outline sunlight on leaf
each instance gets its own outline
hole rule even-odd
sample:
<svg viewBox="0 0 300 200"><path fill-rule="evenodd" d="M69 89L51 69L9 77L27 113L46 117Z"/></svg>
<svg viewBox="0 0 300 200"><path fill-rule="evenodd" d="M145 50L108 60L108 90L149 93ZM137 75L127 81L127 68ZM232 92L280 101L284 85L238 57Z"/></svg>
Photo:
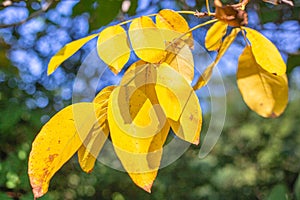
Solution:
<svg viewBox="0 0 300 200"><path fill-rule="evenodd" d="M107 113L108 99L115 86L109 86L105 88L95 97L95 98L93 102L99 104L101 107L96 115L99 116L98 121L90 132L80 148L79 147L78 154L78 160L81 167L83 171L89 173L93 170L95 163L96 159L102 148L108 136L109 132L108 124L107 119Z"/></svg>
<svg viewBox="0 0 300 200"><path fill-rule="evenodd" d="M200 141L200 134L202 126L202 113L198 98L195 92L191 90L191 93L182 113L178 121L169 120L172 129L177 136L182 139L191 143L198 145Z"/></svg>
<svg viewBox="0 0 300 200"><path fill-rule="evenodd" d="M237 75L237 82L239 89L246 104L254 111L258 114L264 117L277 117L282 114L285 109L288 102L288 85L286 75L281 76L277 76L270 73L264 70L256 61L252 52L251 47L246 47L240 57L239 60Z"/></svg>
<svg viewBox="0 0 300 200"><path fill-rule="evenodd" d="M120 83L121 86L130 86L136 88L137 88L143 92L149 99L153 105L158 104L158 101L155 89L155 86L157 74L156 67L158 66L155 64L147 63L141 60L132 64L126 72L123 77Z"/></svg>
<svg viewBox="0 0 300 200"><path fill-rule="evenodd" d="M114 119L117 123L120 129L126 132L130 133L134 132L139 133L143 133L143 135L138 136L146 138L154 135L158 127L162 128L163 121L166 121L162 111L159 110L159 106L152 106L151 101L146 95L143 91L131 86L120 86L115 89L110 98L112 105L111 111L113 115ZM145 116L142 118L137 118L137 117L141 111Z"/></svg>
<svg viewBox="0 0 300 200"><path fill-rule="evenodd" d="M138 57L147 62L152 63L157 63L164 59L166 54L165 49L165 42L163 36L150 17L142 16L144 17L137 18L132 21L129 30L129 35L131 44L134 51Z"/></svg>
<svg viewBox="0 0 300 200"><path fill-rule="evenodd" d="M182 76L167 64L163 62L157 69L157 78L155 88L159 103L167 117L175 121L177 121L179 118L187 101L192 90L191 86L188 83Z"/></svg>
<svg viewBox="0 0 300 200"><path fill-rule="evenodd" d="M182 33L184 33L188 31L189 30L189 26L187 22L181 15L174 11L169 9L163 9L165 10L161 10L156 16L156 24L158 28L162 28L176 31ZM174 38L170 39L173 40Z"/></svg>
<svg viewBox="0 0 300 200"><path fill-rule="evenodd" d="M59 67L61 63L62 63L70 57L75 53L84 45L89 41L98 36L98 34L94 34L89 36L88 36L72 42L65 45L57 54L52 57L48 65L48 67L47 74L50 75Z"/></svg>
<svg viewBox="0 0 300 200"><path fill-rule="evenodd" d="M65 162L69 160L82 144L82 142L87 136L89 132L94 125L96 119L94 109L101 109L97 104L89 103L77 103L79 104L70 105L59 112L48 121L43 127L33 142L29 158L28 169L28 173L35 198L40 197L47 192L50 180L55 173L62 167Z"/></svg>
<svg viewBox="0 0 300 200"><path fill-rule="evenodd" d="M149 192L155 179L160 163L162 152L162 147L166 139L170 127L164 118L165 117L162 111L159 107L153 107L150 100L146 97L144 93L136 88L130 87L117 87L112 93L109 100L108 109L108 119L110 126L111 137L115 150L125 169L129 174L133 181L140 187ZM122 119L124 116L124 107L127 107L131 119ZM152 121L156 121L154 118L158 119L158 125L154 126ZM134 99L131 102L130 99ZM129 128L125 127L129 125Z"/></svg>
<svg viewBox="0 0 300 200"><path fill-rule="evenodd" d="M227 27L228 27L227 23L226 23L222 21L217 21L216 23L211 26L207 32L205 39L205 47L210 51L215 51L219 49L222 43L222 40L224 36L226 33Z"/></svg>
<svg viewBox="0 0 300 200"><path fill-rule="evenodd" d="M164 62L168 64L185 78L189 83L189 85L192 81L194 77L194 60L192 52L189 47L184 41L180 39L175 42L171 43L168 44L167 53L168 51L168 53Z"/></svg>
<svg viewBox="0 0 300 200"><path fill-rule="evenodd" d="M100 32L97 43L97 50L100 58L109 66L113 73L118 74L122 69L129 59L130 57L130 48L127 39L127 34L125 30L119 25L113 25L115 26L110 26L106 28L102 31Z"/></svg>
<svg viewBox="0 0 300 200"><path fill-rule="evenodd" d="M157 82L155 86L159 103L163 110L166 116L172 121L177 123L171 123L172 128L178 137L191 143L198 144L199 140L199 136L202 123L201 109L199 103L198 99L192 88L185 79L172 68L168 64L162 63L157 69Z"/></svg>
<svg viewBox="0 0 300 200"><path fill-rule="evenodd" d="M246 36L249 41L250 41L252 49L252 52L254 56L257 63L264 69L269 72L280 76L285 74L286 72L286 66L279 52L274 44L264 36L262 34L255 30L250 28L244 27L247 33Z"/></svg>
<svg viewBox="0 0 300 200"><path fill-rule="evenodd" d="M164 9L159 12L156 16L156 26L160 29L162 34L163 34L166 41L170 42L179 37L184 33L188 32L190 28L187 22L181 15L176 12L172 10L166 9ZM192 48L193 46L193 37L192 33L187 33L182 39Z"/></svg>

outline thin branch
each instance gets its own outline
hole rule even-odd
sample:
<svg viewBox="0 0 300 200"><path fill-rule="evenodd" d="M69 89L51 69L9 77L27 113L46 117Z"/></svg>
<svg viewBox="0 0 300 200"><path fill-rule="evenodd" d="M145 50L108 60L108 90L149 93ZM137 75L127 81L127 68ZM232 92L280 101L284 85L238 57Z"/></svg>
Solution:
<svg viewBox="0 0 300 200"><path fill-rule="evenodd" d="M39 10L33 13L27 18L18 22L10 24L3 24L1 25L0 23L0 28L7 28L15 26L18 26L23 24L30 20L39 16L47 11L50 7L54 1L55 0L52 0L50 1L44 6Z"/></svg>

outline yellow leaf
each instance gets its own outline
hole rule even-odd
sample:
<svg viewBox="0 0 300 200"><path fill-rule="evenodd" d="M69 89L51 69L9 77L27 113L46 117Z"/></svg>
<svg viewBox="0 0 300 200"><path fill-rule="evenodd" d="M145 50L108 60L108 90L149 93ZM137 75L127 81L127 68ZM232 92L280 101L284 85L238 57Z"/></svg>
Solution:
<svg viewBox="0 0 300 200"><path fill-rule="evenodd" d="M264 117L276 117L282 114L286 107L288 100L288 85L286 75L280 76L274 75L264 70L256 61L252 52L251 47L246 47L240 57L239 62L237 74L237 82L239 89L246 104L254 111L258 114Z"/></svg>
<svg viewBox="0 0 300 200"><path fill-rule="evenodd" d="M156 91L159 103L168 119L170 119L170 124L172 128L176 135L182 139L195 144L199 144L199 137L202 123L201 110L198 99L192 88L182 76L168 65L163 63L157 69L157 82L155 86Z"/></svg>
<svg viewBox="0 0 300 200"><path fill-rule="evenodd" d="M141 60L132 64L128 69L124 75L120 83L121 86L131 86L140 90L147 96L153 105L159 104L158 103L158 101L154 85L155 85L157 73L156 70L157 65L155 64L147 63Z"/></svg>
<svg viewBox="0 0 300 200"><path fill-rule="evenodd" d="M129 35L132 47L137 56L143 60L150 63L157 63L164 59L166 54L165 49L165 42L163 37L160 31L156 26L150 17L148 17L142 16L144 17L137 18L133 20L130 26L129 31Z"/></svg>
<svg viewBox="0 0 300 200"><path fill-rule="evenodd" d="M201 75L197 82L196 83L193 87L194 90L197 90L201 88L206 85L211 78L213 71L213 70L216 65L216 63L214 62L210 64Z"/></svg>
<svg viewBox="0 0 300 200"><path fill-rule="evenodd" d="M101 107L101 109L98 109L96 115L99 116L98 121L90 132L80 148L79 147L78 154L78 160L81 167L85 172L89 173L93 170L95 163L96 159L102 148L108 136L109 130L107 120L107 113L108 99L115 86L109 86L105 88L95 97L95 98L93 102L99 104Z"/></svg>
<svg viewBox="0 0 300 200"><path fill-rule="evenodd" d="M166 139L169 129L169 125L166 121L163 113L159 106L153 106L150 101L141 90L130 86L120 86L113 91L109 99L108 110L108 120L110 127L110 134L116 153L125 169L136 185L149 192L154 180L155 180L160 163L162 152L162 147Z"/></svg>
<svg viewBox="0 0 300 200"><path fill-rule="evenodd" d="M107 105L107 104L109 97L110 96L112 91L114 90L116 86L108 86L104 88L96 95L96 96L93 101L93 102L98 104L102 104L106 103L106 107Z"/></svg>
<svg viewBox="0 0 300 200"><path fill-rule="evenodd" d="M223 38L226 33L227 27L228 27L227 23L226 23L222 21L217 21L216 23L211 26L207 32L205 40L205 47L210 51L215 51L219 49L221 47L222 41Z"/></svg>
<svg viewBox="0 0 300 200"><path fill-rule="evenodd" d="M200 134L202 126L202 114L201 109L198 98L194 91L192 91L186 104L178 121L169 120L172 129L177 136L182 139L191 143L198 145L200 141Z"/></svg>
<svg viewBox="0 0 300 200"><path fill-rule="evenodd" d="M78 159L80 166L84 172L88 173L92 172L93 168L94 168L96 159L102 148L108 136L109 130L107 122L106 122L101 125L98 122L96 125L91 131L86 139L81 146L78 151Z"/></svg>
<svg viewBox="0 0 300 200"><path fill-rule="evenodd" d="M246 36L249 41L250 41L252 49L252 52L254 56L257 63L265 70L276 75L280 76L285 74L286 72L286 66L280 54L275 45L260 33L250 28L244 27L247 33Z"/></svg>
<svg viewBox="0 0 300 200"><path fill-rule="evenodd" d="M79 103L67 107L60 111L45 124L33 142L28 164L28 173L35 198L40 197L48 191L49 182L52 177L63 165L67 161L68 161L79 148L96 122L95 110L100 109L100 108L97 104L89 103Z"/></svg>
<svg viewBox="0 0 300 200"><path fill-rule="evenodd" d="M178 13L172 10L168 9L164 9L159 12L156 16L156 25L161 31L166 41L170 42L179 37L184 33L188 32L190 28L186 20ZM182 39L191 47L193 47L193 38L192 33L187 33Z"/></svg>
<svg viewBox="0 0 300 200"><path fill-rule="evenodd" d="M189 31L189 26L187 22L181 15L174 11L169 9L162 9L156 16L156 24L158 28L160 28L172 30L182 33ZM172 40L175 38L171 39Z"/></svg>
<svg viewBox="0 0 300 200"><path fill-rule="evenodd" d="M48 67L47 74L50 75L58 68L61 63L62 63L70 57L76 52L85 44L89 41L97 36L98 36L98 34L95 34L88 36L72 42L65 45L57 54L52 57L48 65Z"/></svg>
<svg viewBox="0 0 300 200"><path fill-rule="evenodd" d="M126 31L119 25L113 25L115 26L110 26L104 29L104 30L100 32L97 43L97 49L99 57L109 66L113 73L118 74L122 69L129 59L130 57L130 48L128 42Z"/></svg>
<svg viewBox="0 0 300 200"><path fill-rule="evenodd" d="M113 115L115 120L118 124L119 128L126 132L130 132L143 133L143 137L149 137L154 134L158 127L161 127L162 122L165 121L164 116L158 115L160 112L160 110L157 110L159 106L152 106L151 101L142 90L131 86L120 86L115 89L111 95L110 99L113 105L112 110ZM145 114L146 113L143 119L139 118L136 118L142 108ZM138 136L142 137L141 135Z"/></svg>
<svg viewBox="0 0 300 200"><path fill-rule="evenodd" d="M182 75L189 83L189 85L192 81L194 77L194 61L192 52L188 46L183 40L180 39L175 42L169 43L169 48L168 46L167 51L168 53L164 62L168 64L174 69Z"/></svg>
<svg viewBox="0 0 300 200"><path fill-rule="evenodd" d="M177 121L179 118L188 99L190 94L193 90L187 81L177 72L173 69L167 64L163 62L157 69L157 78L155 88L159 103L167 117L175 121Z"/></svg>
<svg viewBox="0 0 300 200"><path fill-rule="evenodd" d="M215 60L215 63L218 64L218 63L223 56L226 52L237 36L238 34L241 30L240 28L235 28L233 29L232 29L231 33L227 36L226 37L222 43L222 44L218 52L217 56Z"/></svg>
<svg viewBox="0 0 300 200"><path fill-rule="evenodd" d="M220 60L228 49L235 39L240 30L239 28L234 28L231 32L224 40L219 50L216 58L214 62L209 65L201 75L201 76L193 87L194 90L197 90L201 88L207 84L210 79L211 78L214 67L218 64Z"/></svg>

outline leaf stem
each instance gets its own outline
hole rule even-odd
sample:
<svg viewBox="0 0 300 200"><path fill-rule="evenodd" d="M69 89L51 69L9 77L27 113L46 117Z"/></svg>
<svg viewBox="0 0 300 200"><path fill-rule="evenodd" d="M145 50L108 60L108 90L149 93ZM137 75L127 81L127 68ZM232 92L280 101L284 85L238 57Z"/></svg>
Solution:
<svg viewBox="0 0 300 200"><path fill-rule="evenodd" d="M206 0L206 6L207 12L210 17L211 14L209 4L209 0Z"/></svg>
<svg viewBox="0 0 300 200"><path fill-rule="evenodd" d="M190 29L186 32L181 35L173 40L166 48L166 50L174 44L179 40L181 39L188 34L195 30L204 26L215 22L219 20L217 19L212 19L214 20L210 20L201 24L197 25Z"/></svg>
<svg viewBox="0 0 300 200"><path fill-rule="evenodd" d="M240 27L242 31L241 31L244 39L246 43L247 46L251 46L251 44L249 42L245 33L245 29L242 28L244 27Z"/></svg>
<svg viewBox="0 0 300 200"><path fill-rule="evenodd" d="M184 14L195 15L196 12L194 11L188 11L182 10L184 11L175 11L180 14ZM119 25L124 25L131 22L135 19L137 18L132 18L134 19L127 20L118 24ZM152 17L157 15L159 13L155 13L153 14L145 15L148 17ZM210 10L208 13L210 14Z"/></svg>
<svg viewBox="0 0 300 200"><path fill-rule="evenodd" d="M195 26L185 33L179 37L179 39L183 37L187 34L197 29L207 25L215 22L219 20L217 19L214 19L207 21L201 24Z"/></svg>
<svg viewBox="0 0 300 200"><path fill-rule="evenodd" d="M197 12L193 11L176 11L177 13L182 14L188 14L193 15Z"/></svg>

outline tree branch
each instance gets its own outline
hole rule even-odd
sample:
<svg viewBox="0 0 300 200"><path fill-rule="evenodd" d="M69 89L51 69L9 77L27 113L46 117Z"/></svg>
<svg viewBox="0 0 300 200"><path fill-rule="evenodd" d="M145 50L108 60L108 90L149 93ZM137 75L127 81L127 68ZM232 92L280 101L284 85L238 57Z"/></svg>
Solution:
<svg viewBox="0 0 300 200"><path fill-rule="evenodd" d="M18 22L10 24L0 24L0 28L7 28L15 26L18 26L23 24L31 19L32 19L39 16L40 15L44 13L49 9L52 4L53 4L54 0L50 0L49 2L39 10L33 13L27 18ZM5 2L6 2L5 0L2 4L3 7ZM9 2L11 2L10 0ZM5 7L7 7L6 5Z"/></svg>

